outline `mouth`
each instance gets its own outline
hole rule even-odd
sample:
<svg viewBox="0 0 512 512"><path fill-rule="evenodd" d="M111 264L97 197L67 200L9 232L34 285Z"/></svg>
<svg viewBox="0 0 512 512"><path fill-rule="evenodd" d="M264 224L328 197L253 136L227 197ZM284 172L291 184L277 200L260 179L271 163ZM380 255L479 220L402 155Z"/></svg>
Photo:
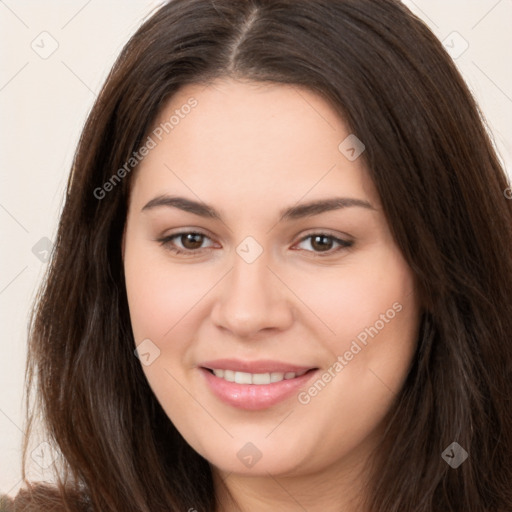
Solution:
<svg viewBox="0 0 512 512"><path fill-rule="evenodd" d="M205 380L207 387L214 397L224 403L236 408L252 411L266 409L298 394L301 388L306 387L318 372L319 367L302 367L274 362L262 362L242 363L238 361L229 360L218 361L197 367Z"/></svg>

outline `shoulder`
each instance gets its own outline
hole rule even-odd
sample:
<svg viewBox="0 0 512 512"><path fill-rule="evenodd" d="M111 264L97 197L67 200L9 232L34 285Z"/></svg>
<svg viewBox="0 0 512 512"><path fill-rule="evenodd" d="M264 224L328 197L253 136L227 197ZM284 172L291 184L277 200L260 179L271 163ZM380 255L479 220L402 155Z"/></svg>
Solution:
<svg viewBox="0 0 512 512"><path fill-rule="evenodd" d="M0 495L0 512L12 512L13 510L13 500L7 496L3 495Z"/></svg>
<svg viewBox="0 0 512 512"><path fill-rule="evenodd" d="M0 512L45 512L50 510L53 512L66 512L70 510L69 506L73 512L92 512L92 509L83 495L75 491L66 491L66 498L64 498L62 491L55 487L45 484L35 484L19 491L14 499L4 495L0 496Z"/></svg>

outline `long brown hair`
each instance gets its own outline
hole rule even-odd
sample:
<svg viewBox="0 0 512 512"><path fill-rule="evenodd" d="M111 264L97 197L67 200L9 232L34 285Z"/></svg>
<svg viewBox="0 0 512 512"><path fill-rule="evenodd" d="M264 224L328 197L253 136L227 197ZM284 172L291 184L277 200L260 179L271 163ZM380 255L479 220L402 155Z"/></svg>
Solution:
<svg viewBox="0 0 512 512"><path fill-rule="evenodd" d="M142 144L164 104L182 85L224 77L304 86L324 97L365 145L364 158L396 242L414 274L424 307L417 353L406 382L388 416L387 429L373 464L367 503L372 512L512 511L512 202L503 195L508 181L493 149L479 110L451 59L428 27L397 0L172 0L157 11L130 39L116 62L88 118L76 152L51 263L31 321L27 386L36 388L35 401L28 399L29 431L37 411L41 412L49 438L63 455L58 494L65 510L87 509L147 512L191 509L213 512L217 506L210 465L185 442L156 400L134 355L121 255L121 241L133 171L129 171L104 195L105 185ZM469 453L469 458L455 470L440 455L454 441ZM32 492L32 504L47 505L48 492Z"/></svg>

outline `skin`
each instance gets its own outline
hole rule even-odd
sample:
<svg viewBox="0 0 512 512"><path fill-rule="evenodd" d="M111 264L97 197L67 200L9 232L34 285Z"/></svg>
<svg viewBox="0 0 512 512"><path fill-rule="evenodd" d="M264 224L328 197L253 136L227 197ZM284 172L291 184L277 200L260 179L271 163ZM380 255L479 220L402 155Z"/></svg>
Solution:
<svg viewBox="0 0 512 512"><path fill-rule="evenodd" d="M209 85L189 85L181 89L164 108L154 126L166 120L193 96L198 104L145 156L134 177L123 244L127 291L133 332L137 345L147 338L161 353L143 369L151 387L169 417L186 441L211 464L220 505L218 511L360 511L371 453L379 444L385 418L410 369L417 341L420 312L413 275L394 242L362 157L350 162L337 147L351 133L325 99L310 91L288 85L219 80ZM272 359L327 371L365 328L372 326L397 302L402 309L365 345L308 404L300 403L297 395L261 411L247 411L222 403L209 390L197 366L208 360L231 357L245 360ZM367 200L374 208L346 207L303 218L279 221L282 208L336 196ZM164 194L180 196L212 205L222 216L221 222L165 205L142 210L151 199ZM235 251L247 236L253 237L264 252L250 264ZM236 454L249 441L261 452L261 460L247 468ZM157 239L186 230L207 235L195 242L179 236L163 245ZM323 242L307 235L326 233L336 238L354 242L346 249L331 238ZM171 246L189 249L189 254L179 255L170 251ZM229 499L227 490L238 503L238 507Z"/></svg>

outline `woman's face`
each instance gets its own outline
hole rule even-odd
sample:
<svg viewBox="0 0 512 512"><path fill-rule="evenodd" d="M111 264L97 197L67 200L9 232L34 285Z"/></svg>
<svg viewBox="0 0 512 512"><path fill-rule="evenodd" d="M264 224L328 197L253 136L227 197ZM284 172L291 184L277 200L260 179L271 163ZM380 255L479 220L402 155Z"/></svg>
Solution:
<svg viewBox="0 0 512 512"><path fill-rule="evenodd" d="M127 292L133 331L144 374L169 418L191 446L222 472L250 475L301 475L360 464L377 443L382 421L406 377L415 349L419 323L419 310L412 273L393 240L376 193L359 153L364 149L321 96L293 86L219 81L209 86L191 85L182 88L165 108L146 141L146 151L133 183L123 247Z"/></svg>

